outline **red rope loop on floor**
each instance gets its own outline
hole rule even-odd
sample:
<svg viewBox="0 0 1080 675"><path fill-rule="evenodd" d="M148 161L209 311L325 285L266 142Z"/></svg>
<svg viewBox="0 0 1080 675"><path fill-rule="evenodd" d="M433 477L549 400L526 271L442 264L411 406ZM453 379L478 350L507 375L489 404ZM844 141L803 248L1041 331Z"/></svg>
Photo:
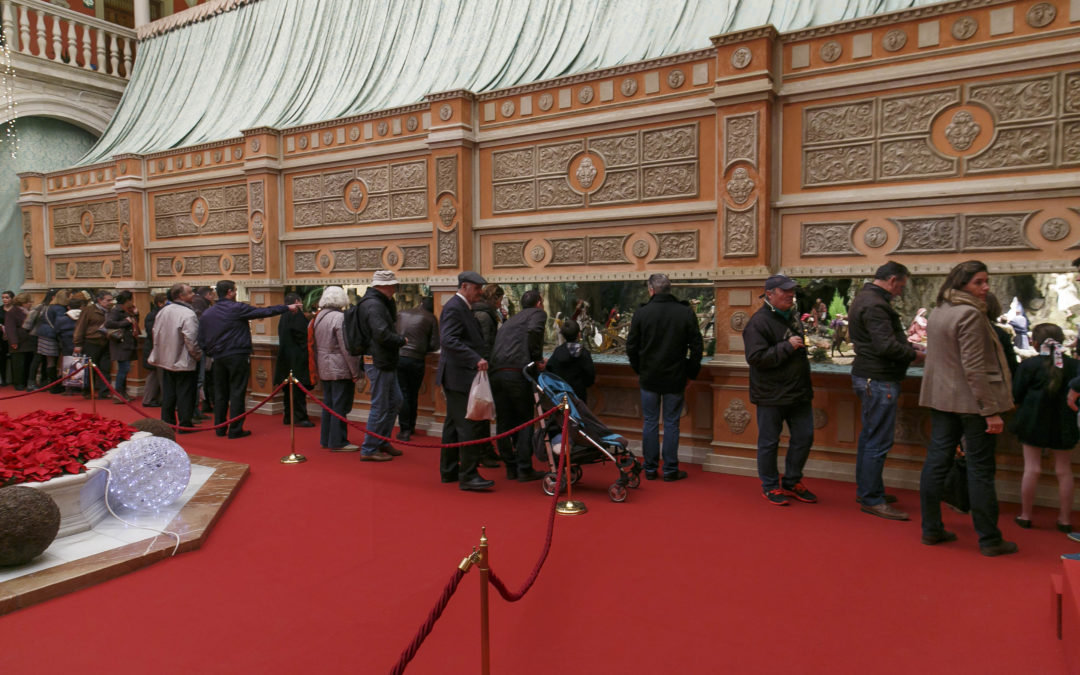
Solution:
<svg viewBox="0 0 1080 675"><path fill-rule="evenodd" d="M0 397L0 401L13 399L27 396L35 394L51 388L60 384L73 377L89 367L89 362L81 366L76 370L61 378L51 383L43 385L31 391L27 391L7 396Z"/></svg>
<svg viewBox="0 0 1080 675"><path fill-rule="evenodd" d="M173 424L166 422L167 426L175 430L194 432L208 431L226 427L252 414L268 403L275 395L281 391L289 381L285 380L281 383L265 398L252 408L231 419L226 420L219 424L205 427L187 427ZM153 417L146 413L132 401L121 396L114 387L110 384L105 376L94 363L93 369L111 393L115 397L145 419Z"/></svg>
<svg viewBox="0 0 1080 675"><path fill-rule="evenodd" d="M298 380L293 383L298 388L309 398L314 401L324 410L347 425L385 442L406 446L431 448L430 444L415 442L409 442L391 439L369 431L366 427L348 419L330 408L312 392L302 385ZM440 444L435 447L444 448L454 448L492 442L510 436L527 427L550 416L560 408L555 407L540 415L509 430L497 435L481 439L445 444Z"/></svg>
<svg viewBox="0 0 1080 675"><path fill-rule="evenodd" d="M562 437L562 445L552 501L548 521L544 547L530 575L525 581L519 590L515 592L510 591L492 569L489 573L489 582L507 602L515 602L523 598L533 585L546 561L551 547L557 502L560 495L560 477L564 475L567 458L570 454L569 439L569 408L565 408L564 415Z"/></svg>
<svg viewBox="0 0 1080 675"><path fill-rule="evenodd" d="M430 633L456 591L461 580L466 573L459 568L455 570L454 574L444 589L438 601L429 614L428 618L421 626L408 646L402 653L397 663L391 671L391 675L400 675L415 655L426 638Z"/></svg>

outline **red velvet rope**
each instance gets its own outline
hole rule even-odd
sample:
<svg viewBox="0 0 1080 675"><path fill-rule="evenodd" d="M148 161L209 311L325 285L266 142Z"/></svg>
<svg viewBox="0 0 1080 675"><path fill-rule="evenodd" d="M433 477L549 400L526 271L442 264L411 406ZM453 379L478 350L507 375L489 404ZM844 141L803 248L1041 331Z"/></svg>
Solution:
<svg viewBox="0 0 1080 675"><path fill-rule="evenodd" d="M175 430L194 432L208 431L226 427L252 414L268 403L272 398L284 388L288 381L286 380L281 383L257 405L235 417L216 425L204 427L186 427L165 422L170 427ZM113 387L94 363L93 369L111 393L118 399L142 417L147 418L152 418L130 400L121 396Z"/></svg>
<svg viewBox="0 0 1080 675"><path fill-rule="evenodd" d="M402 653L397 663L391 671L391 675L400 675L415 655L426 638L430 633L457 589L459 584L466 573L459 568L455 570L454 574L445 588L435 606L431 611L427 619L421 626L408 646Z"/></svg>
<svg viewBox="0 0 1080 675"><path fill-rule="evenodd" d="M32 391L27 391L3 397L0 397L0 401L18 398L35 394L60 384L73 377L84 370L89 367L89 363L85 363L76 370L51 383L43 385Z"/></svg>
<svg viewBox="0 0 1080 675"><path fill-rule="evenodd" d="M492 569L489 573L489 580L506 602L515 602L523 598L535 582L549 554L553 537L553 530L557 504L560 492L558 487L560 483L560 477L564 475L565 467L570 452L569 443L569 408L565 408L562 435L562 445L558 469L556 473L555 489L552 497L545 541L543 549L530 575L517 592L511 592Z"/></svg>
<svg viewBox="0 0 1080 675"><path fill-rule="evenodd" d="M419 447L431 447L429 444L394 440L369 431L363 426L346 418L330 408L326 404L297 381L294 386L298 387L301 391L331 415L352 427L385 442L392 442L396 445ZM500 434L486 438L438 445L442 448L454 448L477 444L488 443L510 436L527 427L553 414L559 408L555 407L532 419Z"/></svg>

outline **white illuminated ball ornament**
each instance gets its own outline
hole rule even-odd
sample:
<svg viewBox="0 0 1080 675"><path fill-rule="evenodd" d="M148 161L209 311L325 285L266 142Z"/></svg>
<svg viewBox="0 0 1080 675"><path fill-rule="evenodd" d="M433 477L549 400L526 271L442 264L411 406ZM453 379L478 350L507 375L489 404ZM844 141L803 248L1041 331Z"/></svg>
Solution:
<svg viewBox="0 0 1080 675"><path fill-rule="evenodd" d="M189 483L191 472L190 461L185 451L175 442L165 438L153 436L132 441L123 447L110 462L111 477L108 495L129 510L157 510L172 503L183 493Z"/></svg>

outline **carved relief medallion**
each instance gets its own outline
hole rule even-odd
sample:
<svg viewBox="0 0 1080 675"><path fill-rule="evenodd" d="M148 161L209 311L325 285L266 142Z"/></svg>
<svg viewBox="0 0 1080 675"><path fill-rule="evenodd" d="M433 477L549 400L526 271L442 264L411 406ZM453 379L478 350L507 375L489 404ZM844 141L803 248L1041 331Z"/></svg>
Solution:
<svg viewBox="0 0 1080 675"><path fill-rule="evenodd" d="M1048 241L1058 241L1068 236L1071 228L1068 222L1062 218L1051 218L1043 223L1040 228L1041 235Z"/></svg>
<svg viewBox="0 0 1080 675"><path fill-rule="evenodd" d="M813 408L812 412L813 418L813 424L815 429L823 429L828 423L828 415L825 409L819 408Z"/></svg>
<svg viewBox="0 0 1080 675"><path fill-rule="evenodd" d="M178 156L174 158L174 165L176 169L183 169L185 164L183 156Z"/></svg>
<svg viewBox="0 0 1080 675"><path fill-rule="evenodd" d="M676 69L669 73L667 80L669 87L673 89L678 89L685 83L685 74L680 70Z"/></svg>
<svg viewBox="0 0 1080 675"><path fill-rule="evenodd" d="M223 154L221 150L216 150L212 152L213 162L217 163L221 162L223 158Z"/></svg>
<svg viewBox="0 0 1080 675"><path fill-rule="evenodd" d="M965 16L957 19L953 24L951 29L951 33L954 38L958 40L966 40L972 37L978 28L978 24L975 19L969 16Z"/></svg>
<svg viewBox="0 0 1080 675"><path fill-rule="evenodd" d="M391 251L386 255L388 266L393 267L397 265L399 260L399 254L395 251Z"/></svg>
<svg viewBox="0 0 1080 675"><path fill-rule="evenodd" d="M746 47L740 47L733 52L731 56L731 63L734 68L739 69L744 69L751 63L752 57L752 53L750 49Z"/></svg>
<svg viewBox="0 0 1080 675"><path fill-rule="evenodd" d="M891 52L899 51L906 45L907 37L906 33L902 30L898 29L893 29L886 33L882 40L882 45L885 50Z"/></svg>
<svg viewBox="0 0 1080 675"><path fill-rule="evenodd" d="M354 126L349 129L348 136L349 140L354 142L358 140L360 136L360 129L358 126Z"/></svg>
<svg viewBox="0 0 1080 675"><path fill-rule="evenodd" d="M735 203L740 205L745 203L754 189L755 185L746 168L742 167L738 167L733 171L732 179L727 182L726 186L729 194Z"/></svg>
<svg viewBox="0 0 1080 675"><path fill-rule="evenodd" d="M749 317L747 313L743 311L737 311L731 315L730 325L733 330L737 332L742 332L747 324Z"/></svg>
<svg viewBox="0 0 1080 675"><path fill-rule="evenodd" d="M251 148L253 152L259 152L261 145L260 139L254 138L251 143Z"/></svg>
<svg viewBox="0 0 1080 675"><path fill-rule="evenodd" d="M578 97L579 102L583 104L588 104L594 99L594 91L592 86L586 85L579 90Z"/></svg>
<svg viewBox="0 0 1080 675"><path fill-rule="evenodd" d="M307 149L309 142L308 136L305 134L298 136L297 142L297 146L302 150Z"/></svg>
<svg viewBox="0 0 1080 675"><path fill-rule="evenodd" d="M646 257L649 252L649 244L645 240L639 239L632 244L632 252L634 256L640 259Z"/></svg>
<svg viewBox="0 0 1080 675"><path fill-rule="evenodd" d="M546 256L546 251L542 245L535 245L530 252L530 256L534 262L538 263L543 261Z"/></svg>
<svg viewBox="0 0 1080 675"><path fill-rule="evenodd" d="M440 219L444 228L449 228L451 227L456 216L456 209L451 199L445 196L440 203L439 214Z"/></svg>
<svg viewBox="0 0 1080 675"><path fill-rule="evenodd" d="M621 93L626 97L631 97L638 91L638 84L636 79L629 77L622 81L620 88Z"/></svg>
<svg viewBox="0 0 1080 675"><path fill-rule="evenodd" d="M553 105L553 96L549 93L543 93L539 98L537 104L540 110L545 112L551 109Z"/></svg>
<svg viewBox="0 0 1080 675"><path fill-rule="evenodd" d="M366 205L367 193L363 182L359 180L355 179L346 184L344 194L344 198L346 206L352 213L358 213L362 211Z"/></svg>
<svg viewBox="0 0 1080 675"><path fill-rule="evenodd" d="M419 124L417 118L414 116L409 116L406 121L406 127L407 131L412 132L417 130Z"/></svg>
<svg viewBox="0 0 1080 675"><path fill-rule="evenodd" d="M442 121L446 121L450 120L453 114L453 109L451 105L447 104L443 104L439 110L439 116Z"/></svg>
<svg viewBox="0 0 1080 675"><path fill-rule="evenodd" d="M945 130L945 137L954 150L961 152L970 148L972 143L981 131L981 127L974 119L973 115L969 111L961 110L956 112Z"/></svg>
<svg viewBox="0 0 1080 675"><path fill-rule="evenodd" d="M257 369L255 374L255 378L260 388L264 388L268 379L268 374L264 366L260 364Z"/></svg>
<svg viewBox="0 0 1080 675"><path fill-rule="evenodd" d="M234 160L238 160L243 158L243 149L240 147L234 147L232 152Z"/></svg>
<svg viewBox="0 0 1080 675"><path fill-rule="evenodd" d="M92 213L89 211L84 211L81 215L79 225L80 230L86 238L92 235L94 228L94 221Z"/></svg>
<svg viewBox="0 0 1080 675"><path fill-rule="evenodd" d="M748 426L751 420L751 414L747 409L741 399L735 398L729 404L725 410L723 417L729 429L733 434L738 435L742 434Z"/></svg>
<svg viewBox="0 0 1080 675"><path fill-rule="evenodd" d="M205 225L209 216L209 209L207 201L202 197L198 197L192 202L191 211L191 217L192 221L197 227L201 227Z"/></svg>
<svg viewBox="0 0 1080 675"><path fill-rule="evenodd" d="M322 143L324 146L328 146L332 144L333 140L333 132L329 131L324 131L322 135Z"/></svg>
<svg viewBox="0 0 1080 675"><path fill-rule="evenodd" d="M165 164L164 160L158 160L157 165L157 171L162 173L165 169Z"/></svg>
<svg viewBox="0 0 1080 675"><path fill-rule="evenodd" d="M376 128L379 136L385 136L389 129L387 121L380 121Z"/></svg>
<svg viewBox="0 0 1080 675"><path fill-rule="evenodd" d="M503 116L508 118L513 116L515 112L515 105L512 100L508 100L503 102L501 108L501 112Z"/></svg>
<svg viewBox="0 0 1080 675"><path fill-rule="evenodd" d="M842 53L842 47L839 42L832 40L825 43L820 49L819 53L823 61L830 63L834 62L839 59Z"/></svg>
<svg viewBox="0 0 1080 675"><path fill-rule="evenodd" d="M1056 10L1055 6L1048 2L1041 2L1032 6L1028 11L1026 15L1026 20L1029 25L1035 28L1041 28L1046 26L1053 22L1056 17Z"/></svg>
<svg viewBox="0 0 1080 675"><path fill-rule="evenodd" d="M581 161L576 172L576 176L580 184L583 188L588 189L592 186L597 174L597 170L591 157L586 156Z"/></svg>
<svg viewBox="0 0 1080 675"><path fill-rule="evenodd" d="M194 166L199 167L203 164L203 153L196 153L193 157L193 162ZM258 141L256 140L254 144L257 145Z"/></svg>
<svg viewBox="0 0 1080 675"><path fill-rule="evenodd" d="M872 248L878 248L884 245L888 238L887 232L882 228L878 226L875 226L868 229L864 236L864 241L866 245Z"/></svg>

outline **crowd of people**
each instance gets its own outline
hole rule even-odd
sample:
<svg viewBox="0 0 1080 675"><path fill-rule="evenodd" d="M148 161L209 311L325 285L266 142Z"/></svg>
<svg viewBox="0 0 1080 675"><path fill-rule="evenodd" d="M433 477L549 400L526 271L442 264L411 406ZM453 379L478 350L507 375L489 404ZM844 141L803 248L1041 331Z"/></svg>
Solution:
<svg viewBox="0 0 1080 675"><path fill-rule="evenodd" d="M533 387L523 370L529 365L561 376L583 402L597 377L578 322L568 318L560 324L561 343L548 360L543 357L547 315L540 291L525 291L515 313L502 288L470 270L458 275L458 288L435 318L433 297L422 297L419 306L399 312L395 300L399 282L391 270L379 270L355 306L340 285L324 288L315 314L304 313L299 295L287 294L284 304L260 308L236 301L236 283L224 279L213 289L180 283L154 297L146 320L143 365L149 370L142 404L161 407L161 418L188 433L212 411L216 434L237 439L250 435L243 422L252 348L249 320L281 315L275 385L291 376L309 390L321 383L323 402L319 444L331 452L358 452L361 461L387 462L403 453L390 440L396 422L398 440L409 441L415 430L427 355L438 352L436 380L446 399L443 446L492 437L491 421L469 415L470 392L480 372L490 381L498 441L442 448L439 465L441 480L469 491L487 491L495 484L478 470L504 466L507 479L526 483L545 475L533 466L535 401ZM1076 414L1080 391L1080 362L1066 354L1064 330L1047 322L1028 328L1024 317L1024 338L1039 355L1018 363L1011 340L993 321L1001 314L984 262L970 261L955 266L943 281L931 314L921 310L907 330L893 304L908 284L911 272L897 261L883 264L849 303L846 328L855 352L850 378L862 412L855 464L856 503L863 512L889 520L909 520L882 481L886 459L893 444L902 383L911 365L925 365L918 402L930 412L931 434L920 479L922 542L930 546L954 541L958 535L945 529L940 515L948 478L962 467L968 505L982 554L993 557L1018 551L999 530L995 454L997 438L1008 429L1021 441L1025 461L1017 526L1033 528L1032 511L1043 455L1052 455L1058 482L1057 528L1080 541L1070 522L1074 485L1070 453L1080 440ZM807 340L808 327L796 309L797 281L778 273L765 280L762 304L743 329L751 402L756 406L758 472L765 501L777 506L818 501L802 477L814 440L813 390ZM127 378L141 332L132 292L58 290L33 305L29 293L2 293L0 382L23 392L47 385L51 393L75 393L58 381L72 358L88 357L106 374L116 362L116 402L128 402ZM674 296L667 276L654 273L648 281L649 300L633 314L626 344L628 362L640 381L644 478L677 481L687 477L678 460L679 428L687 385L700 371L704 341L692 306ZM371 397L363 443L350 442L347 422L361 381ZM311 428L305 396L286 386L283 422ZM784 424L789 437L782 475L777 462ZM816 324L826 321L824 302L815 301Z"/></svg>

